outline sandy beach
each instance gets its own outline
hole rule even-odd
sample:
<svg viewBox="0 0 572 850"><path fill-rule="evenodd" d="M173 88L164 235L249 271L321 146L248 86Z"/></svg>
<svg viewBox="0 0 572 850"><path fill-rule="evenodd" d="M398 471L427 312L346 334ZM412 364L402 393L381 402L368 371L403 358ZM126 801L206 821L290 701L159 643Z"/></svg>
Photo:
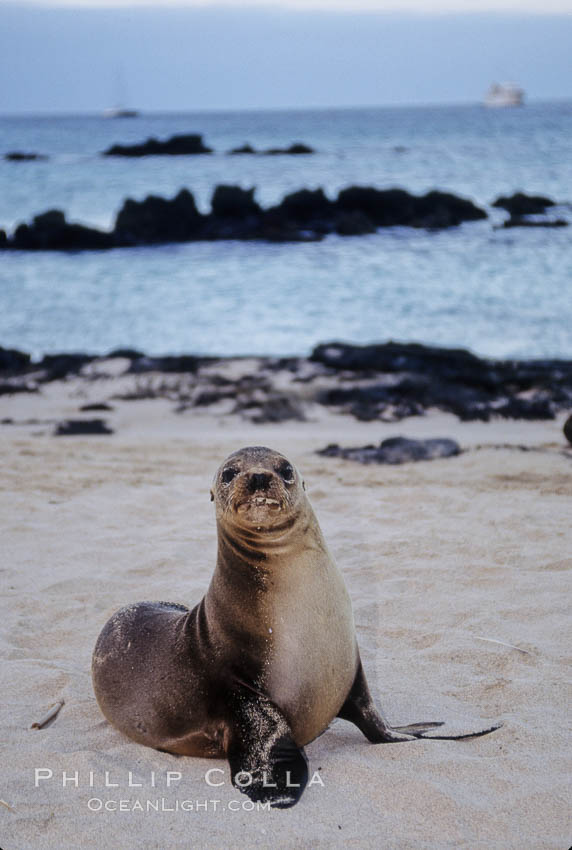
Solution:
<svg viewBox="0 0 572 850"><path fill-rule="evenodd" d="M2 601L1 628L3 765L0 813L0 844L4 850L19 850L273 847L286 848L568 848L571 841L570 788L570 613L572 453L562 434L563 413L551 421L460 422L454 415L436 411L397 422L365 422L310 404L304 421L258 424L210 406L177 411L169 398L116 400L127 380L110 367L98 381L77 376L43 385L41 392L1 397L1 426ZM207 588L216 559L216 525L208 490L215 470L229 452L254 443L283 451L300 469L330 549L343 572L351 596L363 662L376 700L393 724L443 719L452 733L502 722L502 729L480 739L371 746L355 727L339 719L306 749L314 780L296 807L285 811L259 811L231 785L227 763L172 756L136 745L110 726L100 713L91 685L90 660L97 635L108 617L120 606L145 599L197 604ZM315 454L327 444L362 445L393 436L454 438L464 451L457 457L394 466L361 464ZM115 433L99 436L54 437L55 422L78 417L78 407L89 402L108 402L114 409L102 414ZM65 702L58 716L42 730L29 728L59 699Z"/></svg>

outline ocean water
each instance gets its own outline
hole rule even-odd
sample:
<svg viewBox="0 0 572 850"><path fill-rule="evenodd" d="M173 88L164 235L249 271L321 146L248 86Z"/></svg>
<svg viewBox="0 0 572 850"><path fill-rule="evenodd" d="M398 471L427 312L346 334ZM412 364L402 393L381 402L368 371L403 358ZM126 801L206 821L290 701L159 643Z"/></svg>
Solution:
<svg viewBox="0 0 572 850"><path fill-rule="evenodd" d="M150 353L251 354L305 354L318 342L334 339L361 342L391 339L467 347L481 355L497 357L572 357L572 228L494 230L506 214L489 208L496 196L520 190L547 195L563 203L556 214L572 220L572 102L527 105L523 109L488 110L478 106L143 115L136 119L106 119L99 117L0 117L0 156L13 149L47 154L48 161L17 163L0 160L0 227L7 230L49 208L62 208L70 220L108 228L126 196L140 199L149 193L171 196L184 187L191 189L201 210L207 211L214 186L224 182L256 187L256 199L266 205L301 187L321 187L332 196L346 185L400 186L414 193L440 188L471 198L490 212L490 219L437 233L394 227L356 238L329 236L320 243L281 245L235 242L199 243L78 253L0 252L0 344L40 353L77 350L104 353L117 346L132 346ZM215 154L195 157L104 158L98 154L110 145L191 132L200 132ZM229 156L224 152L247 141L258 149L286 145L300 140L317 149L316 155L295 157Z"/></svg>

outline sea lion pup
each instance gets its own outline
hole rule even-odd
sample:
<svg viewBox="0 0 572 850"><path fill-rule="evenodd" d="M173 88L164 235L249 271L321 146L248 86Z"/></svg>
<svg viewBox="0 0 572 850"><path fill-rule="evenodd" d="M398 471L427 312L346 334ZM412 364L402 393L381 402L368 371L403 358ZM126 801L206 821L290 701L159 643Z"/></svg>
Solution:
<svg viewBox="0 0 572 850"><path fill-rule="evenodd" d="M175 754L228 758L233 784L252 799L284 808L296 804L309 778L304 748L337 716L353 722L374 744L413 740L440 722L391 728L372 702L359 655L350 600L341 574L330 555L298 472L282 454L264 447L249 447L231 454L219 468L210 493L216 508L218 539L217 565L206 595L195 608L164 602L143 602L122 608L105 624L94 649L92 669L95 694L104 715L116 727L136 742Z"/></svg>

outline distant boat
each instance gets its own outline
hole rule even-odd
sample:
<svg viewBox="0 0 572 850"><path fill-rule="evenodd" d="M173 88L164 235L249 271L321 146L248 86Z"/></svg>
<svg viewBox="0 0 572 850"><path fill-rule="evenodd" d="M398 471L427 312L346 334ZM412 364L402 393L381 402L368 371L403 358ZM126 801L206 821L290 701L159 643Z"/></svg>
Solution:
<svg viewBox="0 0 572 850"><path fill-rule="evenodd" d="M106 118L134 118L139 116L139 112L137 110L125 108L117 106L118 107L111 107L104 110L103 115Z"/></svg>
<svg viewBox="0 0 572 850"><path fill-rule="evenodd" d="M135 118L139 116L139 112L132 108L128 108L124 105L130 101L127 95L127 88L123 66L119 65L116 69L114 77L115 87L115 96L113 99L116 105L112 107L108 108L103 111L103 117L108 118Z"/></svg>
<svg viewBox="0 0 572 850"><path fill-rule="evenodd" d="M509 82L507 83L493 83L490 87L485 96L484 105L488 107L507 107L522 106L524 102L524 90L514 83Z"/></svg>

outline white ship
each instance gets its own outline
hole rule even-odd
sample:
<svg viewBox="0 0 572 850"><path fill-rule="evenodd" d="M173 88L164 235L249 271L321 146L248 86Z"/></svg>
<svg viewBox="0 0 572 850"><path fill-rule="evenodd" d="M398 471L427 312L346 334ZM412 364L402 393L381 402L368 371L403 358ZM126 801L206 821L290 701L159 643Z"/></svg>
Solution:
<svg viewBox="0 0 572 850"><path fill-rule="evenodd" d="M522 106L524 102L524 90L514 83L509 82L507 83L493 83L486 94L484 101L484 105L488 107L507 107Z"/></svg>

